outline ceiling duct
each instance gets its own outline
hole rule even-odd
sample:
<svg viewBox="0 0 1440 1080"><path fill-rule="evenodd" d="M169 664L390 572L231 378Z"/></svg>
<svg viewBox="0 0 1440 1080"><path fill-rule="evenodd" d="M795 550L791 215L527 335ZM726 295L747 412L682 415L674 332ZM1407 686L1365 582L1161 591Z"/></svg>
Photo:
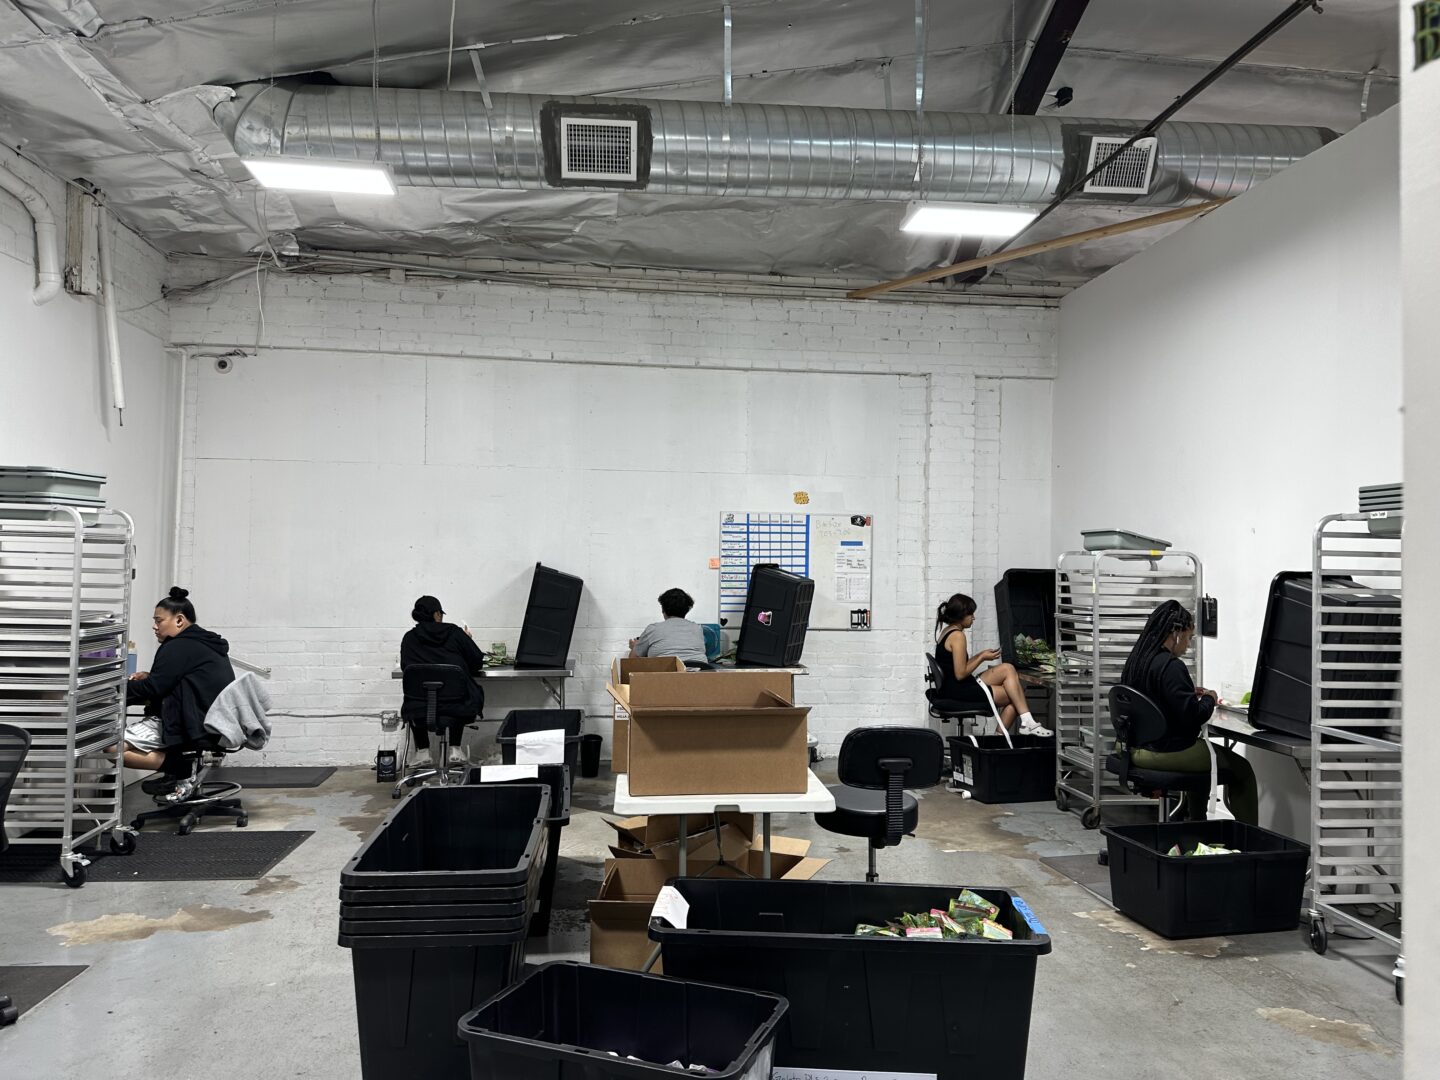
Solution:
<svg viewBox="0 0 1440 1080"><path fill-rule="evenodd" d="M1044 203L1081 174L1097 135L1125 139L1144 127L1140 121L926 112L921 156L913 112L690 101L577 99L492 93L489 109L480 93L280 83L244 85L216 114L242 157L277 155L371 161L378 155L403 185L451 188L551 189L561 186L604 190L619 187L671 195L782 197L900 201L922 199L1014 204ZM1141 206L1161 206L1240 194L1336 137L1317 127L1170 123L1159 129L1146 193L1097 192L1079 199ZM566 179L560 145L568 118L634 119L630 148L602 168L625 167L624 178L596 179L596 150L617 146L615 134L590 132L570 148L584 150L591 163Z"/></svg>

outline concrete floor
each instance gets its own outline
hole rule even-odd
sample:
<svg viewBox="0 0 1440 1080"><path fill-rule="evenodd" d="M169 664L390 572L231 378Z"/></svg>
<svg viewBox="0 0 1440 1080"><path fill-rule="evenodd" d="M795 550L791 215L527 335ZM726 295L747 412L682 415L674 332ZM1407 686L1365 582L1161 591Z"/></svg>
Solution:
<svg viewBox="0 0 1440 1080"><path fill-rule="evenodd" d="M259 882L93 883L77 891L61 886L0 886L0 964L89 964L91 968L0 1035L0 1077L48 1080L94 1074L117 1080L222 1076L235 1080L359 1080L358 1055L348 953L336 945L338 871L363 835L394 805L367 769L345 769L318 789L251 792L251 829L315 829L315 834ZM1338 942L1321 958L1296 933L1178 942L1159 940L1038 862L1039 857L1097 851L1098 837L1049 804L985 807L938 789L923 798L919 836L880 854L882 880L1011 886L1025 897L1053 936L1054 952L1039 961L1027 1075L1034 1080L1147 1080L1168 1075L1194 1080L1262 1080L1303 1076L1310 1080L1389 1080L1400 1077L1401 1009L1393 1002L1388 951L1369 942ZM553 933L529 958L586 958L583 900L598 888L601 860L611 833L594 810L606 805L606 781L579 784L573 823L564 831L562 874ZM814 838L813 853L833 859L821 878L860 881L866 860L863 845L816 830L810 820L776 820L778 831Z"/></svg>

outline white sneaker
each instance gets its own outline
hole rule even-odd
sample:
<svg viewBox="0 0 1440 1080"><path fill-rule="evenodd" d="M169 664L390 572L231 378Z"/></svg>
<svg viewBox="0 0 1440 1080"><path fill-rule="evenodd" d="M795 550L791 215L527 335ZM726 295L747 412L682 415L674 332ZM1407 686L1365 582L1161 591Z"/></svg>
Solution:
<svg viewBox="0 0 1440 1080"><path fill-rule="evenodd" d="M1018 733L1023 736L1030 736L1044 738L1053 737L1054 732L1036 722L1026 723L1022 721L1020 725Z"/></svg>

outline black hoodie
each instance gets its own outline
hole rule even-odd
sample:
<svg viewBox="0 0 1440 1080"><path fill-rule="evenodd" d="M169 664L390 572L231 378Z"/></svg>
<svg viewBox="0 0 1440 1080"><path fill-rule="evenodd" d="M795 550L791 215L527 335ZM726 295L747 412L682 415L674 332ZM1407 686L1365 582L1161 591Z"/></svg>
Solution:
<svg viewBox="0 0 1440 1080"><path fill-rule="evenodd" d="M458 666L468 674L479 674L483 668L484 654L460 625L431 622L418 622L402 638L400 656L402 670L416 664L445 664ZM483 707L484 695L480 687L473 685L473 693L470 702L453 710L441 710L452 719L473 720ZM423 705L407 700L402 706L402 713L407 721L418 720L423 717Z"/></svg>
<svg viewBox="0 0 1440 1080"><path fill-rule="evenodd" d="M228 657L229 647L224 637L192 624L175 636L164 640L156 651L151 670L145 677L127 682L127 702L146 702L152 707L146 711L159 714L164 745L168 747L195 743L205 739L204 717L221 690L236 678Z"/></svg>

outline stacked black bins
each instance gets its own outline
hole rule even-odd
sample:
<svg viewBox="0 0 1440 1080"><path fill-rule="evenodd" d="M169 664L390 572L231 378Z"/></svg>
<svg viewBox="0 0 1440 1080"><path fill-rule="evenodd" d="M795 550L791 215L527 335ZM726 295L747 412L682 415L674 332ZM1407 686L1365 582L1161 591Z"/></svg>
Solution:
<svg viewBox="0 0 1440 1080"><path fill-rule="evenodd" d="M418 789L392 811L341 872L340 946L351 949L363 1080L407 1080L418 1075L439 1080L467 1080L466 1051L455 1030L460 1017L513 982L522 968L526 935L545 862L550 793L543 784L432 787Z"/></svg>
<svg viewBox="0 0 1440 1080"><path fill-rule="evenodd" d="M689 904L686 929L677 929L658 917L650 920L650 938L660 944L666 976L778 994L790 1003L776 1040L775 1065L800 1069L932 1074L939 1080L1023 1080L1037 957L1051 951L1050 939L1023 901L1007 889L973 888L1000 909L998 921L1013 933L1013 940L944 940L859 937L852 934L857 923L883 924L905 913L943 909L962 891L960 886L709 879L678 879L670 882ZM975 1010L980 1000L1004 1006Z"/></svg>
<svg viewBox="0 0 1440 1080"><path fill-rule="evenodd" d="M545 784L550 793L550 810L545 822L547 835L545 859L533 916L529 930L529 937L548 936L561 839L561 829L570 822L572 779L572 771L568 765L547 764L537 766L538 779L500 781L501 784L533 784L537 782ZM472 767L467 771L465 783L471 785L486 783L483 779L484 767Z"/></svg>
<svg viewBox="0 0 1440 1080"><path fill-rule="evenodd" d="M460 1021L460 1034L469 1046L472 1080L650 1080L687 1075L684 1068L698 1066L713 1080L770 1080L774 1037L787 1005L780 997L571 962L555 962L528 970L521 980Z"/></svg>
<svg viewBox="0 0 1440 1080"><path fill-rule="evenodd" d="M1298 926L1309 858L1309 846L1277 833L1229 819L1208 821L1105 827L1113 901L1119 911L1163 936L1171 939L1293 930ZM1232 855L1190 855L1198 843L1235 850Z"/></svg>

